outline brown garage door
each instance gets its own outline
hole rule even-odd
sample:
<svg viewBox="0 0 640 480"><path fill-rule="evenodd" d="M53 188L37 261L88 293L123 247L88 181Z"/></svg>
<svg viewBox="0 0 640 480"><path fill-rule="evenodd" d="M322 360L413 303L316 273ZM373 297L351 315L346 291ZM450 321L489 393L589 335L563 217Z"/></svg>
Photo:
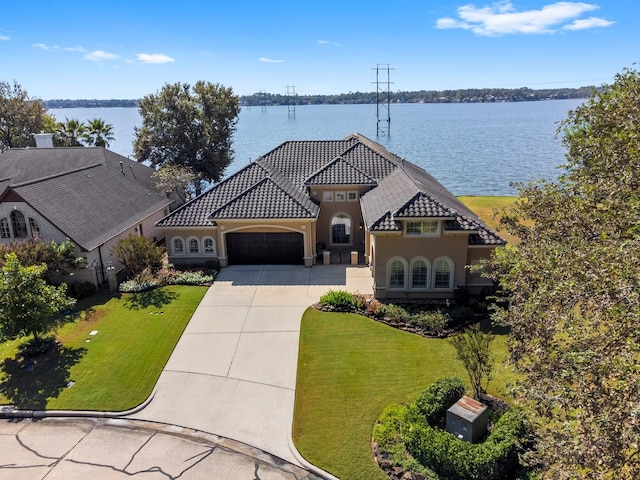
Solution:
<svg viewBox="0 0 640 480"><path fill-rule="evenodd" d="M304 251L303 234L291 232L285 233L228 233L226 237L227 251L229 264L304 264Z"/></svg>

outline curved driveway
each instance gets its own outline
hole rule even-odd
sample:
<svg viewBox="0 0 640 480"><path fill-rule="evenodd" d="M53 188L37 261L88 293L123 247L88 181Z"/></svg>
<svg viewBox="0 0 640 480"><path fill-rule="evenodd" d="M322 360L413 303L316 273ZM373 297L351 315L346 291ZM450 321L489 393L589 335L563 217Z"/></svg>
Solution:
<svg viewBox="0 0 640 480"><path fill-rule="evenodd" d="M329 289L347 289L353 292L371 293L372 281L368 267L339 265L319 265L312 268L293 266L231 266L222 270L198 307L160 377L152 400L145 408L131 418L182 426L219 435L245 443L298 465L302 462L291 441L300 323L303 312Z"/></svg>

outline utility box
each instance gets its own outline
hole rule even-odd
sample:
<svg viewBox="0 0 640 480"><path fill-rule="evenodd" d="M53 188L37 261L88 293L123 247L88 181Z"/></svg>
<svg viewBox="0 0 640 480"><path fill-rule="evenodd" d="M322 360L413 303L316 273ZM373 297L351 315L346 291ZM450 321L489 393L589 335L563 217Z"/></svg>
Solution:
<svg viewBox="0 0 640 480"><path fill-rule="evenodd" d="M489 411L487 407L481 403L469 397L464 396L446 411L446 431L455 435L460 439L473 443L479 442L487 432L487 426Z"/></svg>

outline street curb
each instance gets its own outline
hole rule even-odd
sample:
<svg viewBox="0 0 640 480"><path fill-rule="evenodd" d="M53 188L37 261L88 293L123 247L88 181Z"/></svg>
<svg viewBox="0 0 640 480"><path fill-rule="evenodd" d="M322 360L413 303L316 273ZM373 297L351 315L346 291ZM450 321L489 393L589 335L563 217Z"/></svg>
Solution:
<svg viewBox="0 0 640 480"><path fill-rule="evenodd" d="M340 479L312 464L305 459L298 451L293 442L291 433L288 438L288 443L289 449L291 453L299 464L305 469L317 475L326 480L340 480Z"/></svg>

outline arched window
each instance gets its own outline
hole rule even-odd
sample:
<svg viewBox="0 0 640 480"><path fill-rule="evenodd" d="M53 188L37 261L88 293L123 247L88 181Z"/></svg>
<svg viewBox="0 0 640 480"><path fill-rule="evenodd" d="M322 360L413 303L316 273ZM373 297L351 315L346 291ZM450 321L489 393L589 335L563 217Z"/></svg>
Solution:
<svg viewBox="0 0 640 480"><path fill-rule="evenodd" d="M395 257L390 260L388 266L388 289L405 289L406 285L406 281L407 263L405 259L400 257Z"/></svg>
<svg viewBox="0 0 640 480"><path fill-rule="evenodd" d="M9 228L9 223L7 219L8 218L3 218L1 219L0 220L0 238L11 238L11 232Z"/></svg>
<svg viewBox="0 0 640 480"><path fill-rule="evenodd" d="M40 237L40 228L38 223L34 218L30 217L28 219L31 232L31 236L36 239Z"/></svg>
<svg viewBox="0 0 640 480"><path fill-rule="evenodd" d="M351 244L352 240L351 241L352 223L351 219L346 213L336 213L331 220L331 244Z"/></svg>
<svg viewBox="0 0 640 480"><path fill-rule="evenodd" d="M453 281L453 263L451 259L444 257L442 257L437 259L434 263L434 289L451 289Z"/></svg>
<svg viewBox="0 0 640 480"><path fill-rule="evenodd" d="M413 259L411 266L411 289L428 289L429 267L429 263L427 259L420 257Z"/></svg>
<svg viewBox="0 0 640 480"><path fill-rule="evenodd" d="M199 246L199 242L197 238L193 238L188 239L189 254L192 255L197 255L200 253Z"/></svg>
<svg viewBox="0 0 640 480"><path fill-rule="evenodd" d="M203 240L203 244L204 254L207 255L216 255L216 246L215 241L213 238L209 237L204 237Z"/></svg>
<svg viewBox="0 0 640 480"><path fill-rule="evenodd" d="M13 210L10 215L13 232L15 238L27 238L27 230L26 221L24 215L18 210Z"/></svg>
<svg viewBox="0 0 640 480"><path fill-rule="evenodd" d="M182 239L183 238L176 237L172 239L172 246L173 254L176 255L183 254L184 252L184 243Z"/></svg>

